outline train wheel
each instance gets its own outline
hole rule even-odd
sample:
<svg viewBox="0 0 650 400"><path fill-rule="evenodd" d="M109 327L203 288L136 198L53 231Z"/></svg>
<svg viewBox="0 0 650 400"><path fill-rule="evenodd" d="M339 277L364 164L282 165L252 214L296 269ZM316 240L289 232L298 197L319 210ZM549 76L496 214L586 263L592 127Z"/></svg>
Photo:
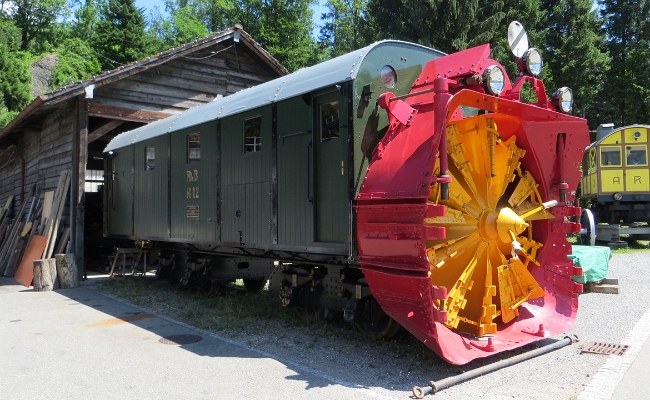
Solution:
<svg viewBox="0 0 650 400"><path fill-rule="evenodd" d="M428 202L446 205L446 216L424 219L424 225L446 227L446 239L427 241L427 252L431 267L431 280L433 285L447 287L448 296L444 301L438 300L436 306L447 311L447 327L478 336L497 333L496 317L500 317L505 324L518 316L520 305L529 300L543 296L544 292L527 268L530 262L537 265L536 252L543 245L532 239L531 220L554 218L546 208L554 204L543 204L535 179L526 171L521 171L520 162L526 151L515 146L515 135L505 141L498 132L493 120L484 115L450 123L447 130L449 169L452 181L449 185L449 200L441 200L439 185L433 185Z"/></svg>
<svg viewBox="0 0 650 400"><path fill-rule="evenodd" d="M262 290L265 286L267 282L267 279L245 278L244 277L243 282L244 286L248 292L258 292Z"/></svg>
<svg viewBox="0 0 650 400"><path fill-rule="evenodd" d="M581 230L580 234L581 240L581 244L586 245L594 246L596 238L595 225L595 219L594 215L591 210L587 209L583 209L580 220L581 226Z"/></svg>
<svg viewBox="0 0 650 400"><path fill-rule="evenodd" d="M382 316L377 323L366 322L356 322L355 325L356 329L365 335L374 339L389 340L393 338L397 334L401 327L395 320L387 315Z"/></svg>

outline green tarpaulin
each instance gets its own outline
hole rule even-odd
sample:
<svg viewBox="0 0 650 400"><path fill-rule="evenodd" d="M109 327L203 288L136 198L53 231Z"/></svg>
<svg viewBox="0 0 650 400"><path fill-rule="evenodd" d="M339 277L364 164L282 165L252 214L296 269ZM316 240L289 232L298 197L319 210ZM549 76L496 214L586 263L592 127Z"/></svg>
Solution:
<svg viewBox="0 0 650 400"><path fill-rule="evenodd" d="M588 246L572 245L572 254L568 256L574 263L574 265L582 268L583 272L583 276L573 276L572 279L579 283L598 282L606 278L608 270L608 262L612 256L612 252L609 247L599 246Z"/></svg>

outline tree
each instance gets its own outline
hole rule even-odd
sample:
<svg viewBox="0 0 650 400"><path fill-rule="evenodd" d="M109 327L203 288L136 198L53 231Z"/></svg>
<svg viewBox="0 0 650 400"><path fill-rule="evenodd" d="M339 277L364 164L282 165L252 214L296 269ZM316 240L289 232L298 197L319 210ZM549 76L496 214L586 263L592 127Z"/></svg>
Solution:
<svg viewBox="0 0 650 400"><path fill-rule="evenodd" d="M70 36L80 39L88 43L92 40L93 34L96 28L99 16L99 7L96 0L86 0L82 5L80 0L74 0L73 4L77 7L74 13L74 21L69 28Z"/></svg>
<svg viewBox="0 0 650 400"><path fill-rule="evenodd" d="M471 40L470 33L478 15L480 0L463 1L457 0L368 0L368 16L370 27L376 38L390 38L406 40L430 46L445 52L454 52L469 47Z"/></svg>
<svg viewBox="0 0 650 400"><path fill-rule="evenodd" d="M151 42L145 30L145 21L141 10L136 8L133 0L108 0L100 4L100 10L95 32L91 40L92 46L97 53L104 70L110 70L122 65L138 60L153 52L149 46Z"/></svg>
<svg viewBox="0 0 650 400"><path fill-rule="evenodd" d="M0 20L0 126L4 126L10 121L28 104L31 99L30 91L31 79L29 71L28 55L20 50L22 34L21 30L17 27L13 21Z"/></svg>
<svg viewBox="0 0 650 400"><path fill-rule="evenodd" d="M290 71L294 71L300 68L311 65L318 61L318 54L315 40L311 36L313 12L310 7L314 0L237 0L237 6L230 11L228 20L231 24L240 23L246 31Z"/></svg>
<svg viewBox="0 0 650 400"><path fill-rule="evenodd" d="M198 38L207 36L209 33L205 25L190 6L186 6L181 8L172 9L169 18L165 18L159 13L154 18L149 29L150 33L157 39L157 51L163 51Z"/></svg>
<svg viewBox="0 0 650 400"><path fill-rule="evenodd" d="M467 47L471 47L486 43L493 44L504 36L505 28L509 22L505 19L506 15L504 9L506 1L500 0L479 0L475 19L471 22L468 33Z"/></svg>
<svg viewBox="0 0 650 400"><path fill-rule="evenodd" d="M58 64L53 68L50 80L50 88L55 89L62 86L85 79L102 72L101 66L93 50L85 42L78 38L72 38L64 41L62 45L55 49L54 52L59 58Z"/></svg>
<svg viewBox="0 0 650 400"><path fill-rule="evenodd" d="M175 11L181 9L186 9L187 16L202 22L205 26L208 32L216 32L224 29L228 27L230 23L228 19L228 15L237 4L235 0L165 0L165 8L171 16ZM165 18L159 16L155 19L158 21Z"/></svg>
<svg viewBox="0 0 650 400"><path fill-rule="evenodd" d="M151 30L159 40L169 43L180 43L186 38L194 38L197 33L201 33L200 23L204 24L209 32L218 31L239 23L259 43L265 48L287 68L293 70L310 65L319 60L319 54L316 42L311 36L313 12L310 7L316 0L167 0L164 5L172 17L166 18L159 15L154 18Z"/></svg>
<svg viewBox="0 0 650 400"><path fill-rule="evenodd" d="M329 12L322 14L321 20L325 22L320 30L319 41L321 45L327 52L329 57L335 57L353 51L370 43L373 40L367 40L368 34L363 32L367 27L366 10L367 0L328 0L326 5Z"/></svg>
<svg viewBox="0 0 650 400"><path fill-rule="evenodd" d="M12 9L9 15L14 20L16 25L21 31L21 42L20 49L24 51L28 49L32 42L36 39L37 44L36 51L42 51L43 48L47 48L46 43L50 44L56 41L56 36L60 25L56 23L57 19L65 16L67 12L66 5L66 0L14 0Z"/></svg>
<svg viewBox="0 0 650 400"><path fill-rule="evenodd" d="M650 2L646 0L599 0L600 11L604 21L604 33L607 37L606 48L609 54L611 70L606 79L602 93L608 101L602 105L607 109L601 113L601 117L612 119L602 122L618 122L621 126L636 123L648 123L650 119L650 17Z"/></svg>
<svg viewBox="0 0 650 400"><path fill-rule="evenodd" d="M604 50L605 38L601 32L602 22L599 17L597 9L592 11L592 0L566 0L556 1L544 0L542 4L545 16L545 24L548 28L545 41L544 56L550 61L546 66L551 72L551 76L546 82L548 90L553 90L560 87L567 86L573 90L575 100L573 114L585 116L588 109L598 106L600 96L608 67L608 60Z"/></svg>

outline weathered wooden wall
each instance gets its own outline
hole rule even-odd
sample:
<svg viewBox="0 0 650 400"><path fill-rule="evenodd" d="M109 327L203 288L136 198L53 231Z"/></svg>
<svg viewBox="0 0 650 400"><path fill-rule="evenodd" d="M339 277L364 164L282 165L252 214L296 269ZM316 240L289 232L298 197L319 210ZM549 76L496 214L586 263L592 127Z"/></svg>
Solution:
<svg viewBox="0 0 650 400"><path fill-rule="evenodd" d="M138 73L97 89L89 110L92 115L102 114L109 118L116 111L101 105L109 105L126 109L139 109L165 113L171 115L214 100L217 95L229 95L275 78L239 43L233 46L231 40L227 43L212 46L187 56L172 60L164 64Z"/></svg>
<svg viewBox="0 0 650 400"><path fill-rule="evenodd" d="M51 114L42 121L42 131L27 131L15 138L18 151L24 159L25 165L25 190L28 191L31 186L39 181L43 183L43 191L55 190L61 170L71 169L72 141L72 130L74 129L76 116L73 108L59 113ZM6 167L0 170L0 202L4 205L9 196L14 195L14 211L18 210L22 198L21 189L21 162L17 159Z"/></svg>

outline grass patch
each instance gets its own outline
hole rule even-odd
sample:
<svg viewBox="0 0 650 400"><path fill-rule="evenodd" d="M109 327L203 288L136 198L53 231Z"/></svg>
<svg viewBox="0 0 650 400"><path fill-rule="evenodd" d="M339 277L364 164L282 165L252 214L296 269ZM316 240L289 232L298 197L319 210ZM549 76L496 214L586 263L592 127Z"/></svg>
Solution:
<svg viewBox="0 0 650 400"><path fill-rule="evenodd" d="M622 235L621 240L628 242L628 247L625 247L613 250L613 253L617 254L622 253L645 252L650 252L650 241L642 240L638 240L631 238L626 235Z"/></svg>
<svg viewBox="0 0 650 400"><path fill-rule="evenodd" d="M96 287L98 291L109 294L160 314L179 320L202 329L217 331L231 330L248 333L254 333L269 323L280 323L296 326L300 322L287 310L281 307L277 299L271 298L266 291L255 293L248 293L240 287L229 287L219 296L214 295L208 296L195 290L178 290L166 281L159 281L152 277L128 277L124 279L112 279L101 282Z"/></svg>
<svg viewBox="0 0 650 400"><path fill-rule="evenodd" d="M416 365L423 363L437 365L441 361L431 350L405 330L401 331L394 340L387 341L371 339L358 332L352 324L338 319L313 322L307 322L290 309L283 308L278 298L272 296L265 290L255 293L246 292L243 287L236 285L228 286L222 295L207 295L195 290L180 290L166 281L157 280L153 277L127 277L123 279L111 279L100 282L95 286L96 290L113 296L149 310L154 313L175 319L204 330L216 332L225 337L241 339L243 334L269 336L269 340L295 332L300 333L291 339L295 345L303 346L307 350L318 347L324 340L334 338L338 343L361 351L369 345L379 347L381 352L390 352L394 358L411 357Z"/></svg>
<svg viewBox="0 0 650 400"><path fill-rule="evenodd" d="M615 249L612 250L614 254L624 253L643 252L650 252L650 241L646 240L639 240L635 239L624 234L625 235L621 235L621 240L627 242L629 246ZM579 234L567 234L567 241L575 245L582 245ZM596 241L596 246L607 246L607 242L600 242Z"/></svg>

